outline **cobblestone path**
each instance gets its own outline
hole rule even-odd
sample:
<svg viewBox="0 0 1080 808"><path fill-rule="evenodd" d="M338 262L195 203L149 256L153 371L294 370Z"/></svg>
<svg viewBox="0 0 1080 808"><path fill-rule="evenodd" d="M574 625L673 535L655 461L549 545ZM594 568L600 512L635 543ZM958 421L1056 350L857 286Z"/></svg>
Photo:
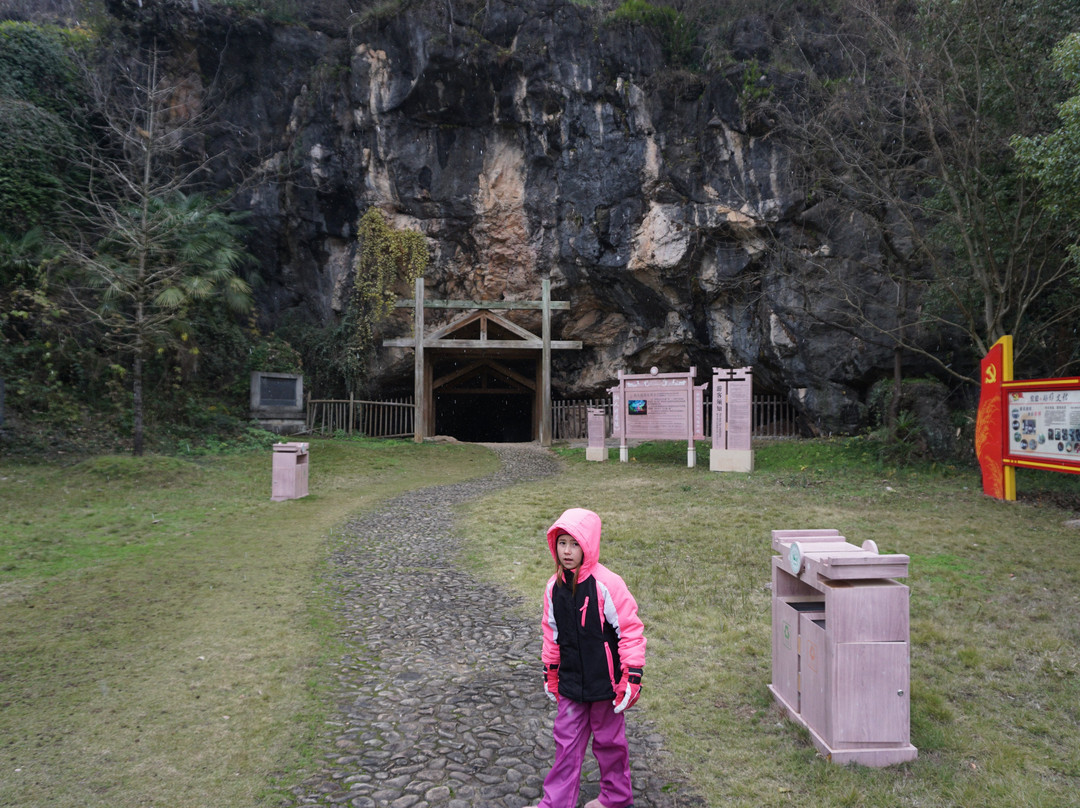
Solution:
<svg viewBox="0 0 1080 808"><path fill-rule="evenodd" d="M538 802L554 752L551 730L554 708L542 692L539 658L540 638L538 620L523 620L512 607L521 601L473 578L460 562L452 507L501 487L555 473L559 461L549 452L534 444L492 444L503 464L499 472L486 478L410 492L346 526L346 538L334 553L331 584L345 625L349 653L340 663L336 714L328 725L317 770L294 790L293 805L411 808L489 806L516 808ZM627 712L636 807L704 806L704 802L661 773L666 762L661 738L645 721L645 709ZM587 755L581 804L598 794L598 775L592 754Z"/></svg>

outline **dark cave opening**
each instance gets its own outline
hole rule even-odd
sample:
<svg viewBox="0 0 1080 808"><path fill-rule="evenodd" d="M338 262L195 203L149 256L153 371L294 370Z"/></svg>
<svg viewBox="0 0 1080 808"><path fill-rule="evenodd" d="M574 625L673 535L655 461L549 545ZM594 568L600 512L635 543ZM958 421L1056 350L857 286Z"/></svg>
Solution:
<svg viewBox="0 0 1080 808"><path fill-rule="evenodd" d="M512 443L533 441L533 395L525 393L456 393L434 394L435 424L435 434L448 435L465 442Z"/></svg>

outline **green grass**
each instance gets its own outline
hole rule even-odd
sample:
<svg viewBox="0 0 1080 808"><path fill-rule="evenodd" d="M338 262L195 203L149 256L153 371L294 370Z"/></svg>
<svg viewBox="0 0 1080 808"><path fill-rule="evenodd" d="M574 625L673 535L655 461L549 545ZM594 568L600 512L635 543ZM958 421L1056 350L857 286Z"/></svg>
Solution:
<svg viewBox="0 0 1080 808"><path fill-rule="evenodd" d="M324 558L345 519L400 491L487 474L497 467L493 455L478 446L359 441L312 441L309 498L270 502L270 452L197 459L102 457L67 466L0 463L0 494L4 524L0 534L0 806L167 806L174 808L278 804L274 793L302 771L327 708L325 660L337 653L335 626L318 581Z"/></svg>
<svg viewBox="0 0 1080 808"><path fill-rule="evenodd" d="M589 507L605 520L600 559L625 577L640 604L649 641L642 715L664 732L678 770L715 806L1059 806L1079 804L1080 692L1080 530L1064 524L1077 513L1046 501L1080 502L1080 477L1020 474L1021 503L1002 503L983 497L976 472L944 466L891 469L868 441L848 440L764 444L756 452L756 471L750 475L709 473L707 447L698 445L698 468L686 469L685 443L651 444L631 449L631 462L586 463L582 449L566 451L567 471L557 478L494 494L466 509L471 562L536 603L553 566L543 538L545 529L565 507ZM882 551L910 554L912 742L920 749L917 761L880 770L832 764L817 756L806 733L785 719L770 697L770 531L774 528L834 527L855 543L874 538Z"/></svg>
<svg viewBox="0 0 1080 808"><path fill-rule="evenodd" d="M698 468L687 469L685 444L645 444L631 450L631 462L586 463L583 450L566 450L562 475L493 494L463 509L469 565L536 602L552 567L543 539L545 529L566 506L590 506L604 518L603 561L625 577L640 602L650 644L640 714L664 733L674 776L685 776L713 806L1059 806L1080 804L1080 651L1080 529L1065 526L1080 501L1080 477L1020 471L1018 504L984 498L975 472L946 466L891 468L871 441L841 440L767 444L758 448L752 475L709 473L707 445L698 445ZM404 490L488 473L496 459L482 447L342 440L312 442L310 498L271 503L269 451L187 459L101 457L67 465L0 462L0 806L274 806L287 785L309 771L317 733L331 708L331 685L324 662L340 655L335 620L319 578L345 520ZM805 733L786 720L770 699L769 532L785 527L835 527L856 543L872 537L884 551L911 555L911 717L917 761L881 770L831 765L817 756Z"/></svg>

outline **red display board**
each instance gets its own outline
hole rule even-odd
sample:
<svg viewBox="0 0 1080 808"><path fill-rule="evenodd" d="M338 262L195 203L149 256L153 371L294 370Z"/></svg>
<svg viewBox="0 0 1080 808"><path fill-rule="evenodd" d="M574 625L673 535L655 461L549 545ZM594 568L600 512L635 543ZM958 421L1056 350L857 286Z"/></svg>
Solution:
<svg viewBox="0 0 1080 808"><path fill-rule="evenodd" d="M1001 499L1016 500L1014 468L1023 467L1080 474L1080 377L1057 378L1016 381L1012 379L1012 337L1002 337L982 361L982 388L976 430L976 453L982 469L984 494Z"/></svg>
<svg viewBox="0 0 1080 808"><path fill-rule="evenodd" d="M981 363L981 390L975 435L975 451L982 470L984 494L1000 499L1015 500L1014 472L1010 469L1006 470L1003 464L1003 427L1001 387L1004 382L1012 379L1012 336L1004 336L992 347Z"/></svg>
<svg viewBox="0 0 1080 808"><path fill-rule="evenodd" d="M1002 385L1004 397L1005 417L1004 464L1009 465L1036 468L1080 474L1080 377L1068 378L1007 382Z"/></svg>

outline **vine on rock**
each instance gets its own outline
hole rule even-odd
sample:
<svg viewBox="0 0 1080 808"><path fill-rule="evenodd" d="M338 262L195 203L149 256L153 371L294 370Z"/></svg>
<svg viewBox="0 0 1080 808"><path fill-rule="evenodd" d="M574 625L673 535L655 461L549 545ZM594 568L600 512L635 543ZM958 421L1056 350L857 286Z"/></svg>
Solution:
<svg viewBox="0 0 1080 808"><path fill-rule="evenodd" d="M357 238L359 246L354 265L353 311L354 325L350 359L361 369L374 341L374 326L393 311L396 299L395 288L400 282L411 284L425 272L430 262L430 252L424 235L420 231L392 227L378 208L371 207L358 219Z"/></svg>

